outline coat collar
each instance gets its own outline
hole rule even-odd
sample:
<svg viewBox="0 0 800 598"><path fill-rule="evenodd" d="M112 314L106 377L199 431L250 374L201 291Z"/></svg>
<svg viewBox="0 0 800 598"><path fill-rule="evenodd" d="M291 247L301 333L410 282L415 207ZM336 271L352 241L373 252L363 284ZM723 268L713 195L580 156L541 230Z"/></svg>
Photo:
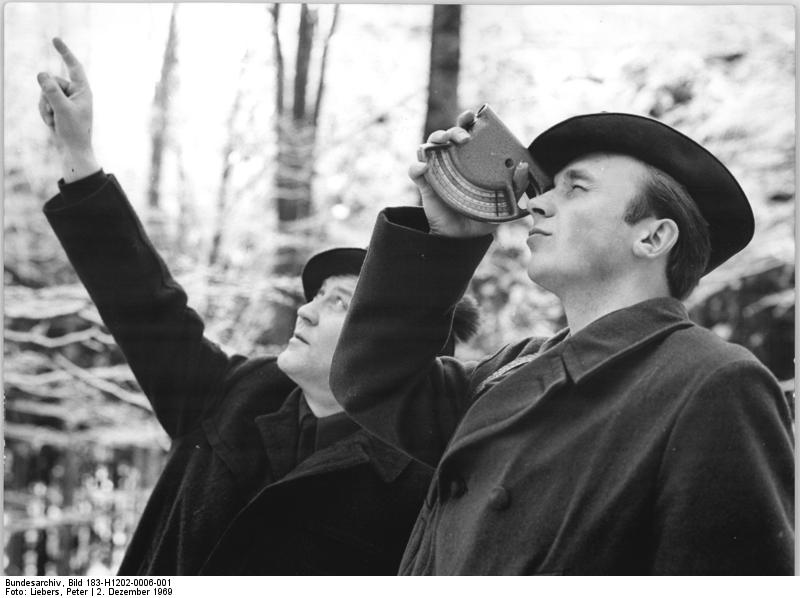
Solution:
<svg viewBox="0 0 800 598"><path fill-rule="evenodd" d="M278 411L256 417L255 424L259 432L269 463L273 482L286 478L293 479L310 475L317 475L351 467L368 462L384 482L389 483L399 476L411 460L408 456L390 447L360 428L344 438L314 453L297 466L296 461L296 451L299 429L299 410L303 392L297 387L288 396Z"/></svg>
<svg viewBox="0 0 800 598"><path fill-rule="evenodd" d="M370 458L370 462L377 473L385 483L389 483L395 480L406 468L412 460L409 456L399 450L385 443L362 429L356 435L364 438L363 447Z"/></svg>
<svg viewBox="0 0 800 598"><path fill-rule="evenodd" d="M596 320L572 336L566 339L561 347L562 358L567 372L574 383L579 384L597 372L643 346L661 338L678 329L694 326L681 302L673 298L663 297L645 301L610 313ZM556 337L563 335L565 331L561 332Z"/></svg>
<svg viewBox="0 0 800 598"><path fill-rule="evenodd" d="M660 298L647 301L607 314L570 337L568 329L564 329L538 347L533 353L525 353L510 363L515 365L482 389L462 420L442 458L443 463L465 447L491 437L501 428L506 427L523 418L547 396L571 381L575 384L581 383L597 372L646 344L661 338L678 329L693 326L681 302L670 298ZM518 371L525 371L524 375L510 375Z"/></svg>
<svg viewBox="0 0 800 598"><path fill-rule="evenodd" d="M310 476L320 475L354 467L363 464L369 464L384 483L390 483L396 479L411 461L410 457L386 445L360 428L358 431L326 448L311 455L285 476L280 482L286 482Z"/></svg>

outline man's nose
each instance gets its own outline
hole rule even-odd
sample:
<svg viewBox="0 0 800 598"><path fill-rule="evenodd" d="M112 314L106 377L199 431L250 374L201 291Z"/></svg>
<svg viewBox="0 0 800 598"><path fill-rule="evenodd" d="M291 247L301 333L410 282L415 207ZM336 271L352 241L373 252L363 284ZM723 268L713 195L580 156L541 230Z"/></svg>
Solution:
<svg viewBox="0 0 800 598"><path fill-rule="evenodd" d="M534 218L539 217L544 217L548 218L552 216L554 211L553 192L553 188L541 194L537 195L532 198L527 198L526 203L526 207L528 211Z"/></svg>
<svg viewBox="0 0 800 598"><path fill-rule="evenodd" d="M316 299L312 299L312 301L306 303L298 308L297 313L298 316L309 324L314 325L318 322L318 308Z"/></svg>

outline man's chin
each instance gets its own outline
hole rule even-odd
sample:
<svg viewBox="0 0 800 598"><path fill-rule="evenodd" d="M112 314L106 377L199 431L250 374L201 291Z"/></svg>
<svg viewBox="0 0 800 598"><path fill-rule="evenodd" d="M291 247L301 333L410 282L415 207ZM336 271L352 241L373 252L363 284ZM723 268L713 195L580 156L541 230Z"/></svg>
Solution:
<svg viewBox="0 0 800 598"><path fill-rule="evenodd" d="M305 345L294 347L289 344L277 357L277 365L286 375L297 374L302 374L306 373L310 370L311 356L302 350Z"/></svg>
<svg viewBox="0 0 800 598"><path fill-rule="evenodd" d="M290 349L286 349L278 355L276 363L279 369L291 380L303 389L328 387L329 370L326 372L319 363L310 361L305 355L298 355Z"/></svg>
<svg viewBox="0 0 800 598"><path fill-rule="evenodd" d="M552 283L552 276L548 276L546 271L540 265L538 267L529 263L527 270L528 277L532 282L550 292L554 292Z"/></svg>
<svg viewBox="0 0 800 598"><path fill-rule="evenodd" d="M293 368L292 350L287 348L278 354L276 362L279 369L286 374L289 375Z"/></svg>
<svg viewBox="0 0 800 598"><path fill-rule="evenodd" d="M529 263L527 269L527 274L529 279L533 282L539 284L538 280L540 273L538 269L531 263Z"/></svg>
<svg viewBox="0 0 800 598"><path fill-rule="evenodd" d="M282 353L278 356L277 363L278 369L288 378L297 385L301 386L302 377L297 368L297 364L293 362L293 361Z"/></svg>

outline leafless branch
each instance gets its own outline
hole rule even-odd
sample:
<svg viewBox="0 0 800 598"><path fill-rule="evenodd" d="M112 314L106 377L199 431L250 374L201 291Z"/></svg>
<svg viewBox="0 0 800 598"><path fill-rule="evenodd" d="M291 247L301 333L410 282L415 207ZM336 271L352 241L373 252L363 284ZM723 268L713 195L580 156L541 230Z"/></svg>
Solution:
<svg viewBox="0 0 800 598"><path fill-rule="evenodd" d="M54 358L54 362L65 371L89 385L126 403L139 407L148 411L152 411L150 404L144 396L137 393L133 393L122 388L97 376L90 371L82 369L63 356L57 354Z"/></svg>
<svg viewBox="0 0 800 598"><path fill-rule="evenodd" d="M45 348L51 349L65 346L76 343L83 343L93 339L109 345L113 345L115 341L111 336L93 328L66 334L56 337L49 337L33 332L24 332L4 329L4 336L6 340L18 343L29 343L38 345Z"/></svg>

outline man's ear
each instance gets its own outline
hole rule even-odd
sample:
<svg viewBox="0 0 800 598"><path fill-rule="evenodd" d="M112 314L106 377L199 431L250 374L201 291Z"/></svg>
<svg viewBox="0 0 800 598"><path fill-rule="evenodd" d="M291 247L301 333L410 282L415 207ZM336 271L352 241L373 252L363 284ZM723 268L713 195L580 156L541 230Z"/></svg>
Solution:
<svg viewBox="0 0 800 598"><path fill-rule="evenodd" d="M652 259L668 255L677 241L679 234L678 227L674 220L666 218L662 219L647 218L633 225L637 228L633 249L634 255L641 258Z"/></svg>

